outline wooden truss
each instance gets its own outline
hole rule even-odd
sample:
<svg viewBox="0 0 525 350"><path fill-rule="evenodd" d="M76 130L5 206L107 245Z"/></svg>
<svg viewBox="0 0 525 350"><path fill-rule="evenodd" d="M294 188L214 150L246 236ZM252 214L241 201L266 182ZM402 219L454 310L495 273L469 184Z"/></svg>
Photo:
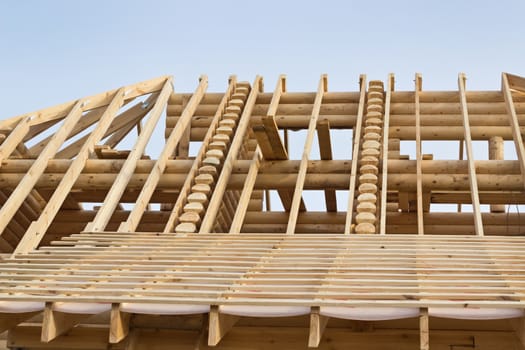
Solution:
<svg viewBox="0 0 525 350"><path fill-rule="evenodd" d="M148 348L148 327L165 329L176 318L180 337L188 323L197 322L190 346L217 346L231 329L233 348L247 348L236 328L248 335L246 319L307 318L308 336L291 347L323 346L323 333L339 334L326 325L351 320L357 328L379 321L405 319L417 321L414 327L420 348L428 350L434 339L430 324L437 319L512 319L512 328L494 327L513 336L492 338L517 349L525 346L524 308L525 304L525 220L509 207L525 205L525 151L523 140L525 117L525 78L504 73L499 91L467 91L465 74L458 75L458 91L424 91L421 74L416 74L414 91L396 91L393 73L385 82L358 77L358 91L331 92L326 75L321 75L316 92L288 92L285 75L279 77L273 92L266 92L260 75L251 84L230 76L224 93L207 92L208 78L202 75L193 94L173 91L173 78L165 76L0 121L0 252L0 329L10 331L8 344L18 348L46 348L48 342L59 348ZM460 149L445 159L435 159L425 146L429 140ZM505 159L504 142L512 140L517 159ZM334 149L351 147L351 158L335 159ZM488 150L487 159L474 159L481 141ZM412 158L401 153L407 143L416 151ZM312 202L311 191L322 191L323 200ZM448 212L434 210L439 204L454 204ZM155 314L169 319L160 325L151 319ZM164 131L165 142L158 141L157 132ZM342 347L346 337L333 335ZM93 345L105 328L103 341ZM261 328L274 325L259 320Z"/></svg>

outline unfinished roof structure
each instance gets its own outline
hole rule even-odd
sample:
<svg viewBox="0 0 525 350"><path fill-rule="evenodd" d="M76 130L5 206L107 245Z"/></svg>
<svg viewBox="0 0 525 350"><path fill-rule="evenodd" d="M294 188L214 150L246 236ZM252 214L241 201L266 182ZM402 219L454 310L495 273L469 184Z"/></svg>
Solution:
<svg viewBox="0 0 525 350"><path fill-rule="evenodd" d="M331 92L324 74L314 92L287 92L285 75L279 77L274 91L265 92L259 75L251 84L230 76L224 93L207 93L208 78L202 75L193 93L174 92L172 77L161 77L0 121L0 284L0 332L8 331L7 346L16 349L185 349L214 347L228 349L301 349L314 346L325 349L525 349L525 219L513 207L525 204L525 78L503 73L501 88L493 91L467 91L465 74L460 74L456 91L424 91L420 74L416 74L413 91L396 91L392 74L384 82L359 76L357 91ZM475 159L475 149L481 145L488 150L486 159ZM505 159L504 147L507 142L515 151L515 159ZM446 160L438 155L440 149L455 150ZM407 144L416 151L412 156L401 154ZM347 157L339 158L336 149L348 149ZM161 127L165 133L165 141L154 136ZM294 146L302 149L298 158L291 150ZM150 154L152 145L160 149Z"/></svg>

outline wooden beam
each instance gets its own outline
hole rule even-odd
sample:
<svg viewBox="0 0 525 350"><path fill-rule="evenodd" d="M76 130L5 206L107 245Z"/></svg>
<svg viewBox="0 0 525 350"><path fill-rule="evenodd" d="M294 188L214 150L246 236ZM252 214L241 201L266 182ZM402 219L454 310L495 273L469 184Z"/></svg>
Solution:
<svg viewBox="0 0 525 350"><path fill-rule="evenodd" d="M525 92L525 78L520 76L515 75L508 73L502 73L502 75L505 75L507 79L509 88L512 89L522 92Z"/></svg>
<svg viewBox="0 0 525 350"><path fill-rule="evenodd" d="M124 137L123 130L141 120L152 108L158 94L154 93L145 101L137 104L126 110L113 119L111 124L102 138L103 139L109 135L113 134L104 144L113 147ZM56 154L55 158L65 158L67 159L75 157L89 137L89 134L76 140Z"/></svg>
<svg viewBox="0 0 525 350"><path fill-rule="evenodd" d="M209 317L209 323L208 346L216 346L220 341L226 334L235 324L239 319L239 317L231 315L221 314L217 305L212 305L210 310Z"/></svg>
<svg viewBox="0 0 525 350"><path fill-rule="evenodd" d="M130 324L131 314L120 311L120 304L114 303L111 308L110 319L109 344L113 344L118 343L127 337L129 333L130 329Z"/></svg>
<svg viewBox="0 0 525 350"><path fill-rule="evenodd" d="M353 143L352 162L350 175L348 203L345 224L344 234L350 234L352 230L352 222L354 210L355 192L357 177L357 171L359 155L360 153L361 137L363 121L364 108L366 100L366 75L360 75L359 83L360 89L360 95L356 125L353 131Z"/></svg>
<svg viewBox="0 0 525 350"><path fill-rule="evenodd" d="M463 160L464 154L464 140L460 140L459 143L459 160ZM463 204L459 203L457 205L457 212L461 212L462 210L462 205Z"/></svg>
<svg viewBox="0 0 525 350"><path fill-rule="evenodd" d="M24 253L36 248L41 241L54 218L60 209L86 164L87 161L95 146L103 136L110 125L116 113L122 105L124 97L125 88L121 88L114 96L112 101L101 117L95 129L93 130L73 161L62 179L56 188L44 209L41 213L37 221L33 221L27 230L23 238L15 250L13 255Z"/></svg>
<svg viewBox="0 0 525 350"><path fill-rule="evenodd" d="M332 151L330 131L330 126L328 120L322 120L317 123L317 130L318 140L320 151L320 156L321 160L332 160ZM325 200L326 208L328 212L337 212L337 202L336 193L334 189L325 189Z"/></svg>
<svg viewBox="0 0 525 350"><path fill-rule="evenodd" d="M187 198L191 192L191 189L194 184L194 180L198 173L201 163L204 159L208 146L213 138L216 129L225 111L226 105L234 91L237 83L237 79L236 76L231 76L228 83L228 87L220 102L210 125L203 140L202 145L185 179L176 201L171 211L163 232L166 233L172 232L178 223L178 219L187 201Z"/></svg>
<svg viewBox="0 0 525 350"><path fill-rule="evenodd" d="M61 126L53 136L51 141L49 142L33 164L30 170L22 179L15 190L16 195L11 195L7 201L0 210L0 217L3 217L0 221L0 236L13 216L29 194L40 177L43 173L49 160L53 157L82 115L82 108L85 100L79 100L71 110Z"/></svg>
<svg viewBox="0 0 525 350"><path fill-rule="evenodd" d="M173 153L182 137L189 126L192 118L198 105L202 99L208 86L208 80L207 76L201 76L199 85L186 106L177 124L173 129L169 137L166 141L164 147L146 181L127 220L120 225L118 231L121 232L130 232L135 231L157 185L161 176L165 169L169 158Z"/></svg>
<svg viewBox="0 0 525 350"><path fill-rule="evenodd" d="M231 224L229 233L234 234L240 233L248 207L249 203L253 190L258 171L260 166L261 154L259 147L257 146L247 175L241 195L239 199L237 208Z"/></svg>
<svg viewBox="0 0 525 350"><path fill-rule="evenodd" d="M11 131L7 137L0 146L0 165L1 167L2 161L10 157L17 147L23 140L25 136L29 130L31 121L33 117L30 115L24 118L18 122L15 128Z"/></svg>
<svg viewBox="0 0 525 350"><path fill-rule="evenodd" d="M516 151L520 165L521 172L523 179L523 185L525 189L525 148L519 122L516 111L513 99L507 74L503 72L502 77L502 92L505 102L506 109L509 120L515 145Z"/></svg>
<svg viewBox="0 0 525 350"><path fill-rule="evenodd" d="M171 76L165 82L161 92L154 106L151 111L148 120L145 125L142 133L135 144L134 147L126 160L115 182L109 191L100 210L98 212L94 220L86 225L85 231L94 232L98 232L104 230L115 209L119 203L121 197L132 175L138 161L142 156L149 140L171 93L173 89Z"/></svg>
<svg viewBox="0 0 525 350"><path fill-rule="evenodd" d="M69 331L74 327L93 315L90 314L69 314L53 310L53 303L46 303L42 325L41 341L47 343L51 341L61 335Z"/></svg>
<svg viewBox="0 0 525 350"><path fill-rule="evenodd" d="M429 350L429 317L428 308L421 308L420 313L419 319L420 339L420 350Z"/></svg>
<svg viewBox="0 0 525 350"><path fill-rule="evenodd" d="M326 93L328 89L327 75L323 74L320 79L311 115L304 147L296 183L293 196L289 219L287 227L286 234L294 234L297 221L297 216L299 211L307 170L307 166L309 159L315 131L317 127L317 123L324 93Z"/></svg>
<svg viewBox="0 0 525 350"><path fill-rule="evenodd" d="M211 198L200 228L199 233L210 233L215 223L215 219L219 210L223 200L223 196L232 173L234 160L236 160L243 143L245 135L250 123L250 118L259 93L262 92L263 86L262 77L256 76L255 80L245 105L232 141L218 180L216 184Z"/></svg>
<svg viewBox="0 0 525 350"><path fill-rule="evenodd" d="M460 98L460 103L464 128L464 137L467 154L468 168L472 204L474 215L474 222L477 236L484 236L483 226L481 214L478 185L476 172L473 153L472 139L471 137L469 117L466 97L465 86L466 76L462 73L460 73L458 79L458 83Z"/></svg>
<svg viewBox="0 0 525 350"><path fill-rule="evenodd" d="M423 200L422 177L422 153L420 111L420 93L422 90L422 77L420 73L417 73L415 77L415 114L416 146L416 197L417 207L418 229L418 234L423 235L424 233L423 210Z"/></svg>
<svg viewBox="0 0 525 350"><path fill-rule="evenodd" d="M385 102L383 122L382 148L381 187L380 217L379 234L386 234L386 214L387 210L388 174L388 164L389 142L390 108L392 92L395 90L395 81L394 74L390 73L388 77L388 84L385 98Z"/></svg>
<svg viewBox="0 0 525 350"><path fill-rule="evenodd" d="M310 318L309 338L308 347L315 348L319 346L323 334L329 319L329 317L320 314L320 307L312 307Z"/></svg>

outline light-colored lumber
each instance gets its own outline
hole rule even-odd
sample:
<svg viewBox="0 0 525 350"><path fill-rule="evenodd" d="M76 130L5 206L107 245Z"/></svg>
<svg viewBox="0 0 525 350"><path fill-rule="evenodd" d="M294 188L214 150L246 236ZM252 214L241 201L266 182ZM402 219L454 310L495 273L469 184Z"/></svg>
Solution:
<svg viewBox="0 0 525 350"><path fill-rule="evenodd" d="M44 171L48 161L56 152L62 144L71 130L78 121L82 114L83 100L79 100L71 110L58 131L57 131L33 164L30 170L22 179L16 188L16 195L11 195L7 201L0 210L0 216L4 219L0 221L0 236L7 225L24 200L31 191L41 175Z"/></svg>
<svg viewBox="0 0 525 350"><path fill-rule="evenodd" d="M188 127L190 120L194 113L196 108L206 91L208 84L208 80L207 76L201 76L199 85L187 104L176 127L172 131L170 137L166 140L165 144L154 167L150 173L143 187L127 220L120 225L118 231L121 232L130 232L135 231L157 185L162 173L164 172L169 157L173 152Z"/></svg>
<svg viewBox="0 0 525 350"><path fill-rule="evenodd" d="M122 106L125 90L126 89L122 88L116 92L112 101L102 115L96 127L90 135L73 161L42 212L37 221L33 221L14 252L14 254L25 253L37 247L55 216L74 185L74 183L80 174L95 146L100 140L109 126L117 110Z"/></svg>
<svg viewBox="0 0 525 350"><path fill-rule="evenodd" d="M228 315L220 313L218 306L212 304L209 315L208 340L208 346L214 346L218 345L221 340L227 333L236 324L239 319L239 316Z"/></svg>
<svg viewBox="0 0 525 350"><path fill-rule="evenodd" d="M229 233L236 234L240 233L242 226L248 207L250 198L252 195L258 171L260 166L261 154L259 147L257 147L254 153L251 163L243 188L230 228Z"/></svg>
<svg viewBox="0 0 525 350"><path fill-rule="evenodd" d="M318 122L317 127L318 142L320 149L320 158L323 160L332 160L332 147L330 133L330 127L328 121L323 120ZM325 189L325 202L327 211L332 212L337 212L337 202L335 190L331 189Z"/></svg>
<svg viewBox="0 0 525 350"><path fill-rule="evenodd" d="M386 234L386 228L387 220L386 222L387 202L388 180L388 158L390 141L388 132L390 123L390 106L392 93L395 89L395 77L393 73L388 74L388 83L385 95L384 112L383 120L382 151L381 182L381 195L379 212L380 212L379 234L383 235Z"/></svg>
<svg viewBox="0 0 525 350"><path fill-rule="evenodd" d="M344 234L351 234L353 229L352 222L354 210L355 193L357 178L358 164L358 160L360 152L361 136L363 125L364 106L366 101L366 75L361 75L359 80L360 94L359 105L358 109L356 126L353 131L353 146L352 161L349 185L349 193L346 219L345 224Z"/></svg>
<svg viewBox="0 0 525 350"><path fill-rule="evenodd" d="M323 96L326 91L328 91L328 86L327 75L323 74L320 79L312 111L302 155L296 183L293 195L292 204L290 210L290 214L286 234L295 234L295 229L297 217L299 211L302 198L302 193L307 170L307 163L309 159L312 145L316 128Z"/></svg>
<svg viewBox="0 0 525 350"><path fill-rule="evenodd" d="M53 310L53 303L46 303L42 325L41 341L47 343L51 341L70 330L75 326L85 320L91 316L90 314L68 314L61 312Z"/></svg>
<svg viewBox="0 0 525 350"><path fill-rule="evenodd" d="M161 114L163 109L172 90L172 78L167 78L161 92L151 112L142 132L122 168L114 184L108 193L101 208L98 212L94 220L84 227L86 231L103 231L113 212L117 206L135 167L138 160L142 155Z"/></svg>
<svg viewBox="0 0 525 350"><path fill-rule="evenodd" d="M458 83L460 99L460 104L462 113L464 128L464 137L468 163L470 188L474 215L474 222L476 230L476 234L479 236L484 236L481 214L478 183L474 161L472 141L470 127L465 89L466 76L462 73L458 76Z"/></svg>
<svg viewBox="0 0 525 350"><path fill-rule="evenodd" d="M120 311L120 306L117 302L112 305L110 316L109 339L109 344L114 344L118 343L127 337L130 331L130 324L131 314Z"/></svg>
<svg viewBox="0 0 525 350"><path fill-rule="evenodd" d="M262 77L258 76L255 79L241 116L227 156L223 164L222 170L212 195L209 205L203 218L199 232L200 233L210 232L220 207L221 201L232 172L234 159L236 160L243 142L244 136L249 126L249 119L256 101L258 93L262 91L263 88Z"/></svg>
<svg viewBox="0 0 525 350"><path fill-rule="evenodd" d="M507 113L512 132L512 134L516 150L516 153L520 162L521 172L524 179L523 183L525 188L525 147L523 143L523 132L521 131L519 122L516 113L515 103L514 102L510 91L509 80L508 82L509 77L506 73L502 73L502 79L501 88L505 103Z"/></svg>
<svg viewBox="0 0 525 350"><path fill-rule="evenodd" d="M206 150L215 137L215 129L219 124L219 122L224 113L228 101L236 88L237 82L236 76L230 76L228 83L228 87L219 104L215 113L212 124L210 126L203 141L203 144L190 169L183 184L176 201L172 209L163 231L165 233L172 232L178 223L178 219L182 212L183 208L186 203L187 197L191 192L200 166L200 162L204 160Z"/></svg>
<svg viewBox="0 0 525 350"><path fill-rule="evenodd" d="M428 308L421 308L420 313L419 319L420 341L420 350L428 350L430 349L429 344L430 344L429 337L429 319Z"/></svg>
<svg viewBox="0 0 525 350"><path fill-rule="evenodd" d="M313 348L317 348L319 345L323 334L329 319L329 317L320 314L319 307L312 307L310 318L309 338L308 343L308 347Z"/></svg>
<svg viewBox="0 0 525 350"><path fill-rule="evenodd" d="M420 73L417 73L415 77L415 111L416 145L416 177L417 199L417 206L418 228L418 234L424 234L423 209L423 198L422 175L422 151L420 117L420 102L419 95L422 90L422 77Z"/></svg>

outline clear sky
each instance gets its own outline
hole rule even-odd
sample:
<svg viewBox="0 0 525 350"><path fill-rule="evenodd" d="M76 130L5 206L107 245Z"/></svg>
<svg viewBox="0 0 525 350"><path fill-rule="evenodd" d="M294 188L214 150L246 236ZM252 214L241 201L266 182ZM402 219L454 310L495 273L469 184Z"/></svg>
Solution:
<svg viewBox="0 0 525 350"><path fill-rule="evenodd" d="M423 89L457 90L457 73L464 72L468 75L467 89L499 89L502 70L525 76L525 27L523 23L525 4L524 0L390 1L381 0L369 1L244 1L92 0L88 1L60 0L2 0L0 4L0 119L24 113L132 83L167 74L175 76L175 91L186 92L195 90L199 74L209 74L210 91L224 91L229 74L237 74L240 80L252 81L257 73L265 77L266 90L272 91L279 73L287 73L289 91L315 91L320 74L329 73L329 90L336 91L358 90L358 75L365 72L369 78L386 80L388 72L396 73L396 90L412 90L415 72L423 73ZM158 148L162 147L163 130L157 130ZM298 145L296 158L300 158L302 146ZM348 144L345 138L345 145L334 147L346 150ZM487 153L483 144L478 150Z"/></svg>
<svg viewBox="0 0 525 350"><path fill-rule="evenodd" d="M0 4L0 93L3 102L0 106L0 119L109 89L166 74L174 75L176 91L194 91L199 74L206 73L210 79L210 90L221 90L225 88L228 75L236 73L240 79L253 81L255 74L264 74L267 90L273 90L278 73L287 73L289 90L315 91L320 73L328 73L330 90L357 90L358 73L366 73L369 79L385 79L389 72L396 73L397 89L412 89L414 72L423 73L423 87L430 89L457 89L457 72L464 71L469 78L467 89L499 89L501 70L525 75L525 28L523 24L525 2L517 0L479 1L405 1L272 1L143 1L3 0Z"/></svg>

